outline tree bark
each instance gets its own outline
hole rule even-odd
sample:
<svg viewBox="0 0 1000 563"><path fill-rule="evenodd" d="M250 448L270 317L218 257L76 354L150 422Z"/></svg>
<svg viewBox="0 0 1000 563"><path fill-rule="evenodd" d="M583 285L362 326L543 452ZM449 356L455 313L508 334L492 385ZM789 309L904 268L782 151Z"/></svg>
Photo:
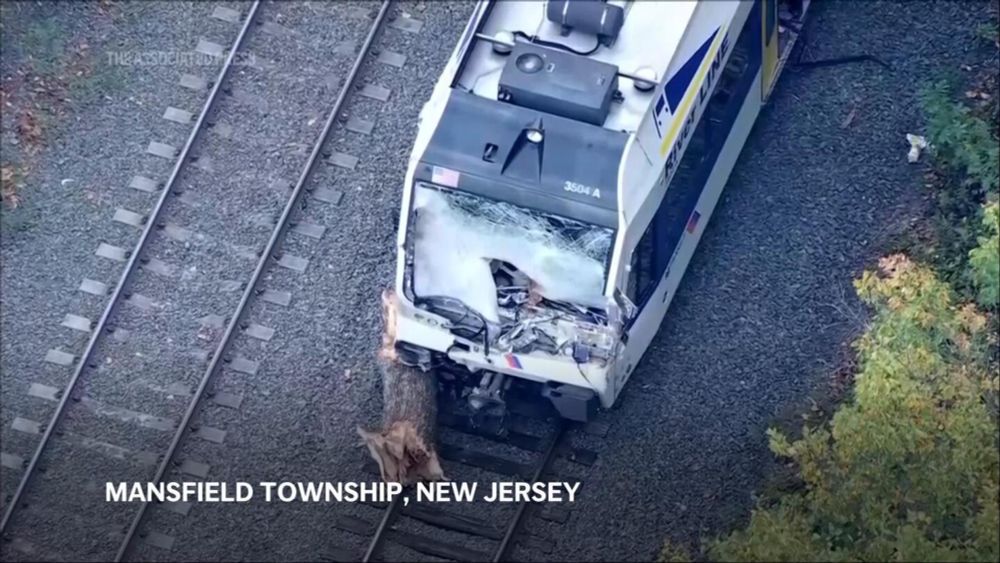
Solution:
<svg viewBox="0 0 1000 563"><path fill-rule="evenodd" d="M437 386L434 374L404 365L398 361L395 349L395 339L397 298L393 290L387 290L382 293L383 316L385 325L382 344L377 360L383 379L383 422L381 430L371 431L359 427L358 432L372 456L378 464L384 481L411 484L420 480L439 480L445 478L435 448L435 439Z"/></svg>

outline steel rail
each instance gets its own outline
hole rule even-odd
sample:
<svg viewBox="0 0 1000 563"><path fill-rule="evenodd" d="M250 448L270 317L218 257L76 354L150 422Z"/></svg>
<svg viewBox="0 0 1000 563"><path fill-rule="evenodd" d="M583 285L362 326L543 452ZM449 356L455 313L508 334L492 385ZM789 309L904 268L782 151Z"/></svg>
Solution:
<svg viewBox="0 0 1000 563"><path fill-rule="evenodd" d="M74 392L84 370L87 366L112 314L126 290L129 280L136 270L138 261L149 239L150 234L156 224L165 202L185 163L205 120L218 96L220 86L227 77L236 54L257 11L260 0L255 0L248 13L239 34L235 40L193 128L180 152L168 179L164 184L154 208L146 218L143 230L134 250L128 256L128 262L98 322L94 325L91 336L83 353L78 358L75 370L60 398L55 411L46 427L41 439L32 456L14 494L9 500L0 525L0 533L5 530L38 465L40 459Z"/></svg>
<svg viewBox="0 0 1000 563"><path fill-rule="evenodd" d="M344 103L351 90L391 4L391 0L384 0L365 39L349 73L327 118L323 129L311 152L304 168L298 179L266 246L244 291L235 313L229 323L220 343L211 357L210 362L186 411L168 449L157 470L153 482L160 483L171 465L191 421L199 406L219 367L219 361L223 361L250 302L274 252L286 234L292 212L305 192L305 186L310 177ZM149 506L149 502L143 502L130 525L114 561L121 561L127 552Z"/></svg>
<svg viewBox="0 0 1000 563"><path fill-rule="evenodd" d="M379 524L364 556L362 563L370 563L377 552L383 541L385 533L393 524L399 512L402 501L403 494L401 493L395 497L387 508L383 517Z"/></svg>
<svg viewBox="0 0 1000 563"><path fill-rule="evenodd" d="M363 563L369 563L375 556L384 541L385 534L391 528L402 508L402 494L399 494L387 507L362 560ZM567 426L566 422L560 418L553 436L546 448L531 478L531 483L539 482L555 457ZM507 527L493 558L493 562L503 561L521 524L530 502L520 503L511 522Z"/></svg>
<svg viewBox="0 0 1000 563"><path fill-rule="evenodd" d="M501 541L492 560L495 563L504 561L513 539L519 528L530 502L524 502L519 504L518 508ZM531 479L532 484L538 482L543 476L554 458L566 429L566 424L564 420L560 419L554 435Z"/></svg>

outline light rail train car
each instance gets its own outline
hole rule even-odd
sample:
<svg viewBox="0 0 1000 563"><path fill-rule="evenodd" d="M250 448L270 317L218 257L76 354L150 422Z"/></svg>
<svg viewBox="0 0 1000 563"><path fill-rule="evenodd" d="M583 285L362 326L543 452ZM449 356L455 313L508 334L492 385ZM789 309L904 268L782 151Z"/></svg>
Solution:
<svg viewBox="0 0 1000 563"><path fill-rule="evenodd" d="M527 385L552 402L562 417L583 422L614 404L657 331L760 110L768 98L795 41L810 2L766 0L643 1L553 0L546 2L480 2L424 108L406 174L398 234L396 347L406 364L437 371L464 390L463 397L478 411L503 414L505 394L512 385Z"/></svg>

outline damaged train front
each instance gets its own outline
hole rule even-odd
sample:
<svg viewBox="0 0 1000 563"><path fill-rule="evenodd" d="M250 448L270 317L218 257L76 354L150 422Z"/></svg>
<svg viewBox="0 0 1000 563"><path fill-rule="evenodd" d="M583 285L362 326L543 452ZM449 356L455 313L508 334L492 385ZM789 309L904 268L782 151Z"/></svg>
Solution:
<svg viewBox="0 0 1000 563"><path fill-rule="evenodd" d="M408 364L438 370L475 412L503 415L507 393L514 387L548 399L563 417L581 421L591 419L599 405L610 406L617 392L616 361L622 346L622 310L608 295L608 278L616 232L616 210L593 205L594 193L614 178L585 178L578 165L561 171L557 165L545 170L546 139L558 136L558 124L545 125L536 120L511 129L506 137L493 131L501 167L463 166L459 146L438 155L431 149L411 167L407 197L400 223L400 270L396 288L401 298L396 338L399 354ZM614 186L604 186L609 198L614 198Z"/></svg>

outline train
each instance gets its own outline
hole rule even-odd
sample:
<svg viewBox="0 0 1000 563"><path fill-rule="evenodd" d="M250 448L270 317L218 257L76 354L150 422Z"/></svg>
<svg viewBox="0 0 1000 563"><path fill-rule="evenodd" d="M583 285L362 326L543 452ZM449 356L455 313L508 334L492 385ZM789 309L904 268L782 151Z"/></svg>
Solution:
<svg viewBox="0 0 1000 563"><path fill-rule="evenodd" d="M474 411L503 417L508 390L524 388L550 402L562 418L585 422L614 405L659 328L761 108L767 102L801 32L810 1L746 0L698 0L659 2L600 0L482 1L477 6L421 113L404 181L397 239L395 347L401 362L443 375Z"/></svg>

